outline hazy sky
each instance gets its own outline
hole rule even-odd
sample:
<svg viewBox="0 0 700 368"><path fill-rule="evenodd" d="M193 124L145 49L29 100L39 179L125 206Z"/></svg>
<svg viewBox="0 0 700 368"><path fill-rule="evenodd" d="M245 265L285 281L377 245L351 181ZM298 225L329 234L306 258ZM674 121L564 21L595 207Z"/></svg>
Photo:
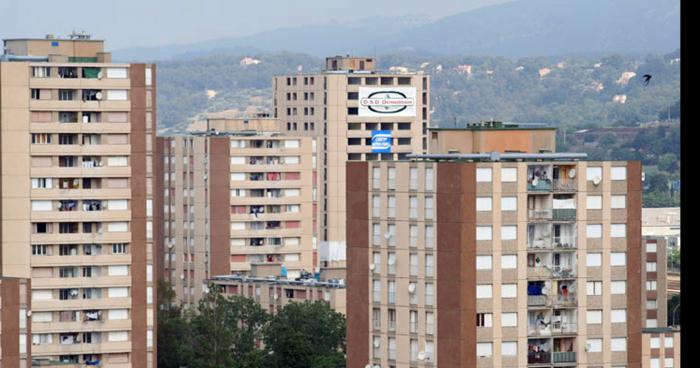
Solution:
<svg viewBox="0 0 700 368"><path fill-rule="evenodd" d="M112 50L132 46L144 46L194 42L225 37L235 37L284 27L323 23L331 21L343 22L376 16L403 15L417 15L436 18L484 6L505 2L510 0L407 0L393 1L371 0L137 0L118 0L114 1L96 0L0 0L0 38L41 37L50 34L65 36L74 29L79 30L85 29L95 37L107 40L107 47Z"/></svg>

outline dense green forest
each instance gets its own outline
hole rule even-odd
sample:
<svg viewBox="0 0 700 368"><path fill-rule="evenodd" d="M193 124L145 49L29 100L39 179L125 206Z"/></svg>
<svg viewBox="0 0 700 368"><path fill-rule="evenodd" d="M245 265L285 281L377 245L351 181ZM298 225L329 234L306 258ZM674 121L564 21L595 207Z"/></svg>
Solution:
<svg viewBox="0 0 700 368"><path fill-rule="evenodd" d="M500 57L439 56L435 57L413 53L402 53L378 56L379 69L386 70L396 66L431 76L431 125L436 126L459 126L483 120L495 120L545 124L559 127L559 150L587 152L592 160L642 160L645 174L645 207L678 206L681 197L671 184L680 178L680 49L668 54L642 56L610 55L602 57L527 58L516 60ZM158 62L159 129L163 135L183 131L189 121L203 117L205 113L236 109L241 111L252 105L264 111L272 108L272 76L278 74L319 71L324 63L322 59L302 54L282 52L253 55L223 54L185 60ZM602 134L575 134L583 129L631 128L635 134L618 135L613 132ZM241 65L245 56L258 60L257 64ZM648 122L665 121L672 123L649 127ZM646 74L653 76L647 85L641 77Z"/></svg>

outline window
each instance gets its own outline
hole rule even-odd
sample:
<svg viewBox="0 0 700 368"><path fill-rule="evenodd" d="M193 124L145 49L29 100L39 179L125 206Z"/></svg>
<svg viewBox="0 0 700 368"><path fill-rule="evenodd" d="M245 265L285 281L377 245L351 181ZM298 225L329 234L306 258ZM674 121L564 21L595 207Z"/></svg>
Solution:
<svg viewBox="0 0 700 368"><path fill-rule="evenodd" d="M592 296L597 296L602 295L602 281L588 281L587 284L587 295Z"/></svg>
<svg viewBox="0 0 700 368"><path fill-rule="evenodd" d="M625 323L626 321L626 310L624 309L613 309L611 312L611 323Z"/></svg>
<svg viewBox="0 0 700 368"><path fill-rule="evenodd" d="M47 133L33 133L32 136L32 144L50 144L51 142L51 135Z"/></svg>
<svg viewBox="0 0 700 368"><path fill-rule="evenodd" d="M392 275L396 273L396 254L393 252L389 252L387 255L387 265L388 265L387 269L388 274L392 274Z"/></svg>
<svg viewBox="0 0 700 368"><path fill-rule="evenodd" d="M502 356L506 356L510 357L513 356L517 356L517 342L503 342L501 348Z"/></svg>
<svg viewBox="0 0 700 368"><path fill-rule="evenodd" d="M390 190L395 190L396 168L391 167L389 168L388 169L388 174L387 178L388 186L387 188Z"/></svg>
<svg viewBox="0 0 700 368"><path fill-rule="evenodd" d="M501 323L502 327L517 327L517 313L502 313L501 318Z"/></svg>
<svg viewBox="0 0 700 368"><path fill-rule="evenodd" d="M602 253L587 253L587 266L590 267L598 267L602 266Z"/></svg>
<svg viewBox="0 0 700 368"><path fill-rule="evenodd" d="M33 178L31 179L32 183L32 188L35 189L40 189L38 188L47 189L51 189L52 187L52 178Z"/></svg>
<svg viewBox="0 0 700 368"><path fill-rule="evenodd" d="M434 334L434 316L433 312L426 312L425 317L426 315L426 334Z"/></svg>
<svg viewBox="0 0 700 368"><path fill-rule="evenodd" d="M504 269L516 269L517 267L517 255L503 255L501 258L501 268Z"/></svg>
<svg viewBox="0 0 700 368"><path fill-rule="evenodd" d="M612 224L611 227L611 237L614 238L622 238L626 237L626 224Z"/></svg>
<svg viewBox="0 0 700 368"><path fill-rule="evenodd" d="M426 225L425 228L425 247L428 248L433 248L434 244L434 226L432 225Z"/></svg>
<svg viewBox="0 0 700 368"><path fill-rule="evenodd" d="M418 242L418 227L415 225L409 225L409 243L410 247L416 247Z"/></svg>
<svg viewBox="0 0 700 368"><path fill-rule="evenodd" d="M673 368L674 366L674 359L672 358L665 358L664 361L664 368Z"/></svg>
<svg viewBox="0 0 700 368"><path fill-rule="evenodd" d="M476 229L476 240L492 240L492 227L490 226L477 226Z"/></svg>
<svg viewBox="0 0 700 368"><path fill-rule="evenodd" d="M655 319L647 319L646 322L646 327L649 328L656 328L657 326L657 320Z"/></svg>
<svg viewBox="0 0 700 368"><path fill-rule="evenodd" d="M417 276L418 274L418 255L416 254L410 254L409 257L409 275L412 276Z"/></svg>
<svg viewBox="0 0 700 368"><path fill-rule="evenodd" d="M624 195L615 195L611 196L611 208L614 209L622 209L626 208L626 196Z"/></svg>
<svg viewBox="0 0 700 368"><path fill-rule="evenodd" d="M434 299L434 285L431 283L426 283L425 286L425 304L428 305L433 305Z"/></svg>
<svg viewBox="0 0 700 368"><path fill-rule="evenodd" d="M501 240L516 240L517 238L517 226L502 226L501 229Z"/></svg>
<svg viewBox="0 0 700 368"><path fill-rule="evenodd" d="M52 201L48 200L44 200L40 201L31 201L32 212L33 211L52 211L53 209Z"/></svg>
<svg viewBox="0 0 700 368"><path fill-rule="evenodd" d="M107 90L107 100L114 101L125 101L129 98L127 98L128 94L127 90Z"/></svg>
<svg viewBox="0 0 700 368"><path fill-rule="evenodd" d="M476 269L479 270L488 270L492 268L492 256L488 255L490 256L476 256Z"/></svg>
<svg viewBox="0 0 700 368"><path fill-rule="evenodd" d="M517 209L517 197L502 197L501 200L501 211L516 211Z"/></svg>
<svg viewBox="0 0 700 368"><path fill-rule="evenodd" d="M477 327L492 327L492 314L490 313L477 313L476 317L477 319Z"/></svg>
<svg viewBox="0 0 700 368"><path fill-rule="evenodd" d="M611 294L625 294L626 292L626 281L612 281L610 285Z"/></svg>
<svg viewBox="0 0 700 368"><path fill-rule="evenodd" d="M611 167L611 180L626 180L626 167Z"/></svg>
<svg viewBox="0 0 700 368"><path fill-rule="evenodd" d="M602 339L588 339L586 343L587 351L588 352L590 353L595 352L602 352Z"/></svg>
<svg viewBox="0 0 700 368"><path fill-rule="evenodd" d="M108 266L108 275L111 276L127 276L128 274L128 266L124 265L120 265L116 266Z"/></svg>
<svg viewBox="0 0 700 368"><path fill-rule="evenodd" d="M664 340L664 347L666 348L670 348L674 347L674 338L672 337L665 337Z"/></svg>
<svg viewBox="0 0 700 368"><path fill-rule="evenodd" d="M492 285L488 284L484 285L477 285L477 291L476 295L477 299L487 299L492 297Z"/></svg>
<svg viewBox="0 0 700 368"><path fill-rule="evenodd" d="M112 287L108 288L108 294L109 298L123 298L128 297L128 289L125 287Z"/></svg>
<svg viewBox="0 0 700 368"><path fill-rule="evenodd" d="M479 182L491 182L492 180L492 169L490 168L477 168L476 171L476 181Z"/></svg>
<svg viewBox="0 0 700 368"><path fill-rule="evenodd" d="M375 217L380 217L380 213L381 199L379 195L373 195L372 198L372 216Z"/></svg>
<svg viewBox="0 0 700 368"><path fill-rule="evenodd" d="M588 226L587 224L586 230L587 238L601 238L602 236L602 225L598 224L592 224L594 225L589 224Z"/></svg>
<svg viewBox="0 0 700 368"><path fill-rule="evenodd" d="M612 252L611 255L611 266L625 266L626 264L626 253L624 252Z"/></svg>
<svg viewBox="0 0 700 368"><path fill-rule="evenodd" d="M373 301L376 302L380 302L381 300L381 282L378 280L373 280Z"/></svg>
<svg viewBox="0 0 700 368"><path fill-rule="evenodd" d="M655 281L646 281L646 290L649 291L653 291L657 290L657 282Z"/></svg>
<svg viewBox="0 0 700 368"><path fill-rule="evenodd" d="M388 303L392 304L395 303L396 289L396 282L394 281L388 281Z"/></svg>
<svg viewBox="0 0 700 368"><path fill-rule="evenodd" d="M47 245L32 245L32 255L47 255Z"/></svg>
<svg viewBox="0 0 700 368"><path fill-rule="evenodd" d="M123 320L128 319L128 313L127 309L112 309L108 310L108 319L111 320Z"/></svg>
<svg viewBox="0 0 700 368"><path fill-rule="evenodd" d="M587 203L587 209L591 210L595 209L596 210L602 209L602 196L595 196L589 195L586 197Z"/></svg>
<svg viewBox="0 0 700 368"><path fill-rule="evenodd" d="M501 168L501 182L517 182L517 168Z"/></svg>
<svg viewBox="0 0 700 368"><path fill-rule="evenodd" d="M394 331L396 328L396 310L394 309L388 309L388 328L390 331Z"/></svg>
<svg viewBox="0 0 700 368"><path fill-rule="evenodd" d="M118 332L108 332L108 341L112 342L117 341L127 341L128 339L128 333L125 331L120 331Z"/></svg>
<svg viewBox="0 0 700 368"><path fill-rule="evenodd" d="M517 296L517 284L502 284L501 287L501 297L504 298L516 298Z"/></svg>
<svg viewBox="0 0 700 368"><path fill-rule="evenodd" d="M657 300L653 299L651 300L646 300L646 308L649 309L657 309Z"/></svg>
<svg viewBox="0 0 700 368"><path fill-rule="evenodd" d="M588 310L586 314L586 318L587 324L602 324L602 310Z"/></svg>
<svg viewBox="0 0 700 368"><path fill-rule="evenodd" d="M588 167L587 170L587 181L592 181L597 178L602 180L602 167Z"/></svg>
<svg viewBox="0 0 700 368"><path fill-rule="evenodd" d="M611 341L611 351L616 352L622 352L626 351L626 338L612 338Z"/></svg>
<svg viewBox="0 0 700 368"><path fill-rule="evenodd" d="M651 359L650 360L650 368L661 368L660 365L660 359L658 358L653 358Z"/></svg>
<svg viewBox="0 0 700 368"><path fill-rule="evenodd" d="M113 244L112 247L112 253L115 254L126 254L126 244L120 243L118 244Z"/></svg>
<svg viewBox="0 0 700 368"><path fill-rule="evenodd" d="M492 198L490 197L477 197L476 202L476 210L479 211L491 211L492 209Z"/></svg>
<svg viewBox="0 0 700 368"><path fill-rule="evenodd" d="M429 191L433 190L434 174L434 169L432 168L426 168L425 171L425 191Z"/></svg>
<svg viewBox="0 0 700 368"><path fill-rule="evenodd" d="M390 217L396 217L396 197L390 194L387 198L387 209L388 207L387 216Z"/></svg>
<svg viewBox="0 0 700 368"><path fill-rule="evenodd" d="M381 172L380 168L374 167L376 168L372 168L372 172L373 184L372 188L375 189L380 189L380 180Z"/></svg>
<svg viewBox="0 0 700 368"><path fill-rule="evenodd" d="M381 253L379 252L374 252L373 255L373 263L374 267L373 272L376 273L380 273L381 271Z"/></svg>
<svg viewBox="0 0 700 368"><path fill-rule="evenodd" d="M657 244L655 243L646 243L646 252L651 253L653 253L657 252Z"/></svg>
<svg viewBox="0 0 700 368"><path fill-rule="evenodd" d="M412 190L417 190L418 188L418 169L412 166L409 170L409 189Z"/></svg>
<svg viewBox="0 0 700 368"><path fill-rule="evenodd" d="M432 255L426 255L425 258L425 277L433 277L434 275L434 256Z"/></svg>
<svg viewBox="0 0 700 368"><path fill-rule="evenodd" d="M123 79L127 78L127 69L125 68L107 68L107 72L106 74L108 79Z"/></svg>
<svg viewBox="0 0 700 368"><path fill-rule="evenodd" d="M425 214L424 214L426 219L433 219L434 215L434 210L433 212L434 206L434 201L433 197L425 197Z"/></svg>
<svg viewBox="0 0 700 368"><path fill-rule="evenodd" d="M650 348L655 349L661 348L660 347L660 338L658 337L651 337L650 340Z"/></svg>
<svg viewBox="0 0 700 368"><path fill-rule="evenodd" d="M477 356L480 357L491 357L492 355L492 344L493 343L490 342L486 343L477 343Z"/></svg>
<svg viewBox="0 0 700 368"><path fill-rule="evenodd" d="M417 361L418 355L418 340L416 339L410 339L410 361L414 362Z"/></svg>
<svg viewBox="0 0 700 368"><path fill-rule="evenodd" d="M388 359L393 360L397 359L396 358L396 338L394 337L388 337Z"/></svg>

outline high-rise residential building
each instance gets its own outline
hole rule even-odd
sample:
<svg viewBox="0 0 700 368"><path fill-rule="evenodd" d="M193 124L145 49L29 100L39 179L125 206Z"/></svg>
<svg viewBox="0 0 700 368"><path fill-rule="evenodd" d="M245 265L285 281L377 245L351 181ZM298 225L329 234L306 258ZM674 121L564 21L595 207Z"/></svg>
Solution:
<svg viewBox="0 0 700 368"><path fill-rule="evenodd" d="M162 164L164 222L163 275L173 285L179 302L193 303L199 300L210 278L238 273L250 274L252 264L271 264L284 265L289 278L299 277L303 271L312 273L318 270L318 258L315 240L316 232L316 138L300 136L292 137L274 131L274 121L231 120L210 123L210 127L227 130L190 134L186 136L158 137L158 148Z"/></svg>
<svg viewBox="0 0 700 368"><path fill-rule="evenodd" d="M641 364L641 368L681 368L681 333L680 329L675 329L668 327L662 328L645 328L642 332L642 347L643 355Z"/></svg>
<svg viewBox="0 0 700 368"><path fill-rule="evenodd" d="M374 58L337 56L326 58L326 68L320 73L275 76L273 82L274 116L288 135L306 135L318 137L319 153L318 174L319 229L318 240L322 266L344 266L346 257L345 201L346 185L345 166L347 161L402 160L410 153L424 153L427 149L426 133L430 123L429 76L418 73L401 73L378 71Z"/></svg>
<svg viewBox="0 0 700 368"><path fill-rule="evenodd" d="M44 39L4 39L4 54L0 58L0 144L2 176L0 201L2 245L0 271L1 276L31 279L25 284L32 308L27 312L27 331L31 331L31 345L25 348L33 363L72 366L98 364L111 367L156 367L156 313L154 268L158 261L155 257L154 236L162 222L154 212L154 166L153 157L156 105L155 66L148 64L113 63L101 40L95 40L83 33L65 39L48 36Z"/></svg>
<svg viewBox="0 0 700 368"><path fill-rule="evenodd" d="M438 127L428 128L429 140L429 146L428 153L433 154L509 152L534 153L556 152L556 128L546 126L528 125L495 121L482 122L469 124L465 127Z"/></svg>
<svg viewBox="0 0 700 368"><path fill-rule="evenodd" d="M347 219L348 251L347 278L348 368L372 366L395 367L641 367L642 356L641 213L641 164L633 161L585 161L585 155L553 153L508 153L414 155L410 161L349 162L347 166Z"/></svg>

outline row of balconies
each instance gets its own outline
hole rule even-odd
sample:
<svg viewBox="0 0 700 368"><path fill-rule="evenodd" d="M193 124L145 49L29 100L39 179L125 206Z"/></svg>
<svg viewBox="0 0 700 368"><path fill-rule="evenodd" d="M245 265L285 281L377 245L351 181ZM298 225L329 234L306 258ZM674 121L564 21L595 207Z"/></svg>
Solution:
<svg viewBox="0 0 700 368"><path fill-rule="evenodd" d="M561 209L544 208L542 209L528 210L528 220L542 220L565 221L572 221L576 220L577 210L569 208Z"/></svg>

